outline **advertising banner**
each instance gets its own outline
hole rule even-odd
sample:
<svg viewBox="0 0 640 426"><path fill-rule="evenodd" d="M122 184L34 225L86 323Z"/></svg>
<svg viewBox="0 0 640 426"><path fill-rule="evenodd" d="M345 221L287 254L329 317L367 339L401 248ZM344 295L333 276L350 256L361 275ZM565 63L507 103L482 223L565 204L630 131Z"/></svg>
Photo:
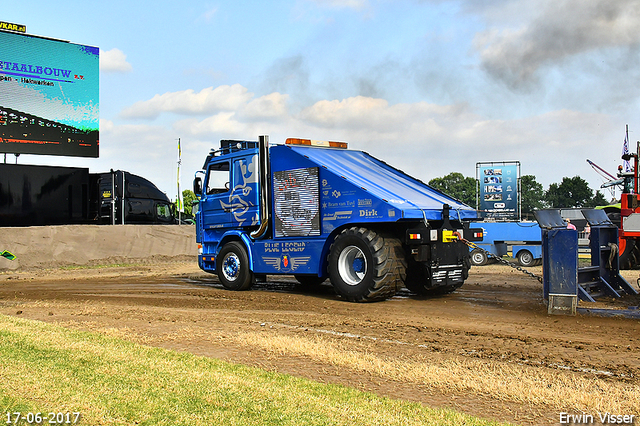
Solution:
<svg viewBox="0 0 640 426"><path fill-rule="evenodd" d="M520 169L520 162L492 162L490 163L477 163L476 168L477 179L479 183L479 212L482 218L488 218L508 220L519 220L520 215L519 208L519 191L518 184Z"/></svg>
<svg viewBox="0 0 640 426"><path fill-rule="evenodd" d="M99 135L99 48L18 33L0 31L0 153L34 154L91 157L98 157Z"/></svg>

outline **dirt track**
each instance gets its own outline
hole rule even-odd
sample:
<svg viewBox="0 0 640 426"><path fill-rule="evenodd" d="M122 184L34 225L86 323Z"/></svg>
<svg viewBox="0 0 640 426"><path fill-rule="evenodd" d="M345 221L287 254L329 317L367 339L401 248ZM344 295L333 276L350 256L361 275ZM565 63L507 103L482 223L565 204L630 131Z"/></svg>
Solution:
<svg viewBox="0 0 640 426"><path fill-rule="evenodd" d="M223 290L214 276L201 273L192 258L151 260L147 265L90 269L7 272L0 274L0 313L53 322L69 327L98 331L154 345L266 368L326 382L340 383L396 398L419 401L431 406L445 406L483 417L523 424L558 424L562 405L557 403L542 404L495 397L490 388L475 392L447 389L417 381L394 379L340 366L313 355L292 355L287 350L262 346L247 338L283 338L332 345L387 360L426 363L448 360L471 360L499 366L507 365L584 378L597 383L613 383L638 387L640 383L640 320L613 318L548 316L541 295L541 286L537 281L502 266L474 267L466 284L452 295L424 300L403 294L385 302L370 304L353 304L339 300L328 285L315 292L304 291L292 279L269 277L269 282L257 284L250 292L230 292ZM640 304L636 297L617 304L624 305ZM627 273L629 281L635 285L637 272Z"/></svg>

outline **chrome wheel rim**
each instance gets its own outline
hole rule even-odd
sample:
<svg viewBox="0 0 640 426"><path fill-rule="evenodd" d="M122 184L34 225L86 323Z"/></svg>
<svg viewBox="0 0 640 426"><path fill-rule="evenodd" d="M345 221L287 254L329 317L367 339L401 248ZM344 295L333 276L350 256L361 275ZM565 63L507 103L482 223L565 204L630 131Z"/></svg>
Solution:
<svg viewBox="0 0 640 426"><path fill-rule="evenodd" d="M340 276L347 285L354 286L360 284L366 275L367 269L367 261L363 251L359 248L355 246L347 246L340 254L338 260L338 271Z"/></svg>
<svg viewBox="0 0 640 426"><path fill-rule="evenodd" d="M532 254L528 253L524 253L520 255L521 264L522 263L527 265L532 263L533 259L533 258Z"/></svg>
<svg viewBox="0 0 640 426"><path fill-rule="evenodd" d="M485 258L485 255L481 253L474 253L472 256L474 263L479 264L483 263Z"/></svg>
<svg viewBox="0 0 640 426"><path fill-rule="evenodd" d="M221 269L225 279L229 281L234 281L238 278L241 266L240 258L234 253L229 253L224 257Z"/></svg>

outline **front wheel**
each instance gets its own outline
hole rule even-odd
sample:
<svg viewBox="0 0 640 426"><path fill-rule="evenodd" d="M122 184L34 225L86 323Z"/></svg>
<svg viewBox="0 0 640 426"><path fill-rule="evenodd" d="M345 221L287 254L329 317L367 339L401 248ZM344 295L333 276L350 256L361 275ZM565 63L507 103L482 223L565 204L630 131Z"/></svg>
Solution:
<svg viewBox="0 0 640 426"><path fill-rule="evenodd" d="M489 259L485 251L481 249L477 248L471 252L470 257L471 263L476 266L482 266L487 264L489 260Z"/></svg>
<svg viewBox="0 0 640 426"><path fill-rule="evenodd" d="M536 260L533 256L531 252L527 250L521 250L517 255L517 259L519 264L524 267L530 267L535 265L536 264Z"/></svg>
<svg viewBox="0 0 640 426"><path fill-rule="evenodd" d="M224 288L229 290L240 291L249 289L252 285L254 281L254 276L249 266L249 259L246 251L243 245L234 241L224 245L216 258L216 270L218 277Z"/></svg>
<svg viewBox="0 0 640 426"><path fill-rule="evenodd" d="M396 238L384 237L370 229L354 227L341 232L331 246L328 262L329 276L336 292L346 300L354 302L366 302L382 300L393 296L401 285L401 281L404 274L403 254L400 241Z"/></svg>

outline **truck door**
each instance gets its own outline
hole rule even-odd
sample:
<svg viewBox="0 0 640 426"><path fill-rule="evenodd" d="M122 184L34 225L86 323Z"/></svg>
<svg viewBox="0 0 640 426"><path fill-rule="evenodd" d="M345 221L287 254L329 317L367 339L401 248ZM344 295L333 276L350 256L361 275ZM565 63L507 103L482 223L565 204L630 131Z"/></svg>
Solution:
<svg viewBox="0 0 640 426"><path fill-rule="evenodd" d="M231 221L231 207L229 204L230 192L230 165L229 161L223 161L209 165L205 179L204 196L200 202L200 208L204 229L221 228L229 226Z"/></svg>
<svg viewBox="0 0 640 426"><path fill-rule="evenodd" d="M233 171L232 190L229 195L228 202L232 212L231 220L237 227L257 225L259 221L259 204L258 181L258 155L237 158L233 160Z"/></svg>
<svg viewBox="0 0 640 426"><path fill-rule="evenodd" d="M97 189L96 187L97 194L93 193L96 198L97 216L98 223L103 224L110 224L115 223L115 212L114 214L116 200L117 196L114 175L111 173L101 173L97 180Z"/></svg>

